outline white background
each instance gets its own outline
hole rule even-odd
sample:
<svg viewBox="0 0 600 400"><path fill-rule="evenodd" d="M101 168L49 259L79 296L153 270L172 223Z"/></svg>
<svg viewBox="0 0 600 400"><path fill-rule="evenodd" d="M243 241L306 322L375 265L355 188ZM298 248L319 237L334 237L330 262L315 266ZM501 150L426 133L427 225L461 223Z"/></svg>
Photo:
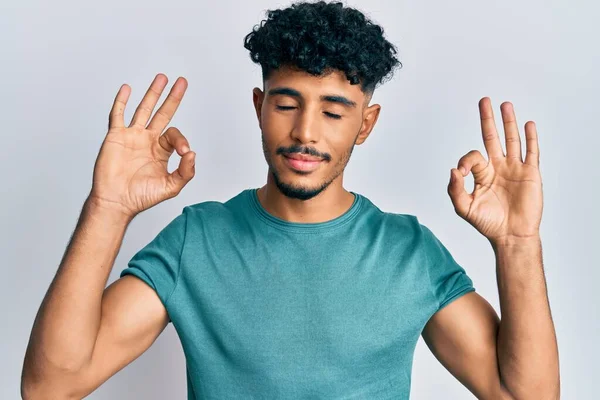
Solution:
<svg viewBox="0 0 600 400"><path fill-rule="evenodd" d="M264 185L267 170L252 102L251 88L261 86L260 67L251 62L242 38L264 17L264 10L289 6L287 1L104 1L91 4L75 1L4 1L0 7L1 80L1 254L0 309L2 315L0 350L0 399L18 398L22 363L33 320L62 256L90 188L94 162L107 128L108 114L119 85L127 82L133 89L126 115L127 122L156 73L163 72L171 79L163 97L179 75L189 80L189 89L172 123L184 133L197 153L196 176L180 195L139 215L129 227L108 283L116 279L130 258L187 205L207 200L225 201L246 188ZM345 188L366 195L384 211L414 214L437 235L472 277L477 291L499 311L493 251L485 238L455 214L446 191L450 168L472 148L484 153L477 103L484 96L490 96L503 142L499 104L508 100L514 104L524 147L524 123L534 119L538 128L544 196L544 210L541 231L550 302L558 336L563 399L597 399L594 369L600 356L598 311L599 185L600 181L598 117L600 8L594 1L457 1L357 0L349 2L384 27L387 38L398 47L403 68L376 92L373 101L383 105L379 121L368 141L355 149L345 175ZM90 399L186 399L185 360L177 335L171 323L153 346L91 395ZM411 399L466 399L474 397L440 365L420 338L415 354ZM176 168L179 156L172 156L170 171ZM470 175L466 189L474 187Z"/></svg>

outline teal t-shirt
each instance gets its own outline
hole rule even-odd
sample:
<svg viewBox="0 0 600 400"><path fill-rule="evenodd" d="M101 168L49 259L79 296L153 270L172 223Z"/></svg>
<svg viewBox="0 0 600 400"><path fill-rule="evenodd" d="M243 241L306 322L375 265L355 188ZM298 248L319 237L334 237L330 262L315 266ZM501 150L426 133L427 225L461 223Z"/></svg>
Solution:
<svg viewBox="0 0 600 400"><path fill-rule="evenodd" d="M143 280L155 290L165 306L182 344L187 366L188 399L409 399L414 348L425 325L434 313L463 294L475 290L469 277L433 233L412 215L383 212L366 197L356 193L353 205L342 215L324 223L291 223L269 214L258 201L257 189L247 189L225 202L208 201L187 206L148 244L133 256L121 275L132 274Z"/></svg>

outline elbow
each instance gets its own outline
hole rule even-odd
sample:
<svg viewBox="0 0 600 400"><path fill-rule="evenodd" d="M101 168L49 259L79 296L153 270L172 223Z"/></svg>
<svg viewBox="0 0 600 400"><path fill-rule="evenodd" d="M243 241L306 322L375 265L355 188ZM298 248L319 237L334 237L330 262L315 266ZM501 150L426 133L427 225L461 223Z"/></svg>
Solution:
<svg viewBox="0 0 600 400"><path fill-rule="evenodd" d="M536 385L530 385L526 387L509 387L503 384L503 390L507 399L512 400L560 400L560 379L555 380L550 382L546 381L540 383Z"/></svg>
<svg viewBox="0 0 600 400"><path fill-rule="evenodd" d="M56 399L60 398L58 394L52 394L51 391L46 389L43 384L29 382L25 380L22 380L21 383L20 393L23 400L37 400L54 398Z"/></svg>
<svg viewBox="0 0 600 400"><path fill-rule="evenodd" d="M500 374L500 382L504 391L509 394L510 400L528 400L532 399L541 400L560 400L561 391L560 378L560 368L558 362L549 362L542 369L539 363L536 367L532 366L528 369L515 372L509 375Z"/></svg>
<svg viewBox="0 0 600 400"><path fill-rule="evenodd" d="M77 373L71 370L52 368L41 369L25 365L22 371L20 386L20 390L21 398L25 400L36 400L40 399L51 400L73 400L82 398L75 395L74 385L78 380Z"/></svg>
<svg viewBox="0 0 600 400"><path fill-rule="evenodd" d="M21 380L20 390L21 398L24 400L37 400L47 398L58 398L58 395L53 395L45 383L40 379L33 378L31 373L24 369Z"/></svg>
<svg viewBox="0 0 600 400"><path fill-rule="evenodd" d="M31 382L24 379L21 382L20 392L22 400L74 400L82 398L74 395L72 391L70 391L68 386L62 385L57 385L56 383L52 383L40 381L36 382Z"/></svg>

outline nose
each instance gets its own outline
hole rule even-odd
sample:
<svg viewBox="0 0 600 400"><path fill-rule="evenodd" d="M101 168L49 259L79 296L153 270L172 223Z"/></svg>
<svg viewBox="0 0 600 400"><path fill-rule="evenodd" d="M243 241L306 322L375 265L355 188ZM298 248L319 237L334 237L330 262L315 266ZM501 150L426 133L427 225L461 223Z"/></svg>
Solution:
<svg viewBox="0 0 600 400"><path fill-rule="evenodd" d="M317 111L313 111L309 108L301 108L296 119L291 135L294 140L299 143L316 143L319 141L322 127L320 125Z"/></svg>

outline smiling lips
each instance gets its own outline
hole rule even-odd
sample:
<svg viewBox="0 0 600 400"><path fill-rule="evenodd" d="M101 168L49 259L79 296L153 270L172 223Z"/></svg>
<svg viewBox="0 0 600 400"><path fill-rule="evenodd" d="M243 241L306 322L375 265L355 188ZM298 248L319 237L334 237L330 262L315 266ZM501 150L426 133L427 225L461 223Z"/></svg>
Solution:
<svg viewBox="0 0 600 400"><path fill-rule="evenodd" d="M294 153L284 155L286 163L294 169L301 171L311 171L317 169L323 160L321 158L309 155Z"/></svg>

